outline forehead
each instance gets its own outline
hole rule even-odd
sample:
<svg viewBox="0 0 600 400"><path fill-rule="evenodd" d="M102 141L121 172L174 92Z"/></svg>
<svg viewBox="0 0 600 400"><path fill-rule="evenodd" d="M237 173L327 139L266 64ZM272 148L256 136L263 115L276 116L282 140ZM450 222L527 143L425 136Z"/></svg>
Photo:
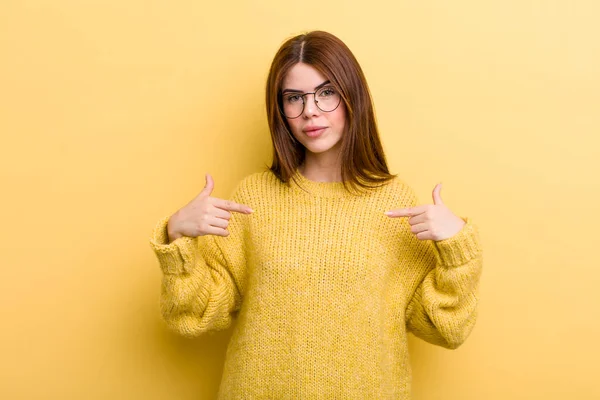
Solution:
<svg viewBox="0 0 600 400"><path fill-rule="evenodd" d="M326 77L313 67L307 64L301 63L297 63L287 73L283 80L282 90L289 89L295 89L305 91L312 91L316 87L326 81Z"/></svg>

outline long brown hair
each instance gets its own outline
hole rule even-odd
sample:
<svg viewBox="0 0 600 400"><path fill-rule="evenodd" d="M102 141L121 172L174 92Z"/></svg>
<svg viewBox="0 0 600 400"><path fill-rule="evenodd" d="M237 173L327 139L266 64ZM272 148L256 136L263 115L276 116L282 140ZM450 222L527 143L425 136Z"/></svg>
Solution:
<svg viewBox="0 0 600 400"><path fill-rule="evenodd" d="M270 170L283 182L289 182L299 165L304 161L305 149L303 145L294 139L287 121L280 111L282 106L282 84L287 73L294 65L301 62L310 65L327 78L340 93L346 107L346 129L341 139L342 177L346 189L356 191L381 185L394 177L389 171L379 136L371 97L365 77L358 62L348 47L334 35L321 31L314 31L290 38L280 47L272 62L266 86L266 104L268 120L273 146L273 160Z"/></svg>

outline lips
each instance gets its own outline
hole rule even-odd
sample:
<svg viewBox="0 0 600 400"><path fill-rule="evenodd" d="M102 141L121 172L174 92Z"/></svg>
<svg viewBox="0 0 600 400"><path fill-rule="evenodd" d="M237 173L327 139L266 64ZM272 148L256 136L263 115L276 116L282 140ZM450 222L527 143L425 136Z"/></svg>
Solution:
<svg viewBox="0 0 600 400"><path fill-rule="evenodd" d="M328 127L320 126L308 126L303 129L303 132L308 136L312 138L320 136L321 134Z"/></svg>

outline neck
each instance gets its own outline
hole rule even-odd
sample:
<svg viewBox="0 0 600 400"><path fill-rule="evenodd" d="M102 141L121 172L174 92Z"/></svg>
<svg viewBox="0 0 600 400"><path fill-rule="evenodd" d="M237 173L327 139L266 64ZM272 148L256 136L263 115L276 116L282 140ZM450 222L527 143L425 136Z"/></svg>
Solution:
<svg viewBox="0 0 600 400"><path fill-rule="evenodd" d="M305 177L310 180L318 182L342 182L341 169L341 165L340 154L319 154L311 153L307 151L305 157L304 163L299 168L300 173Z"/></svg>

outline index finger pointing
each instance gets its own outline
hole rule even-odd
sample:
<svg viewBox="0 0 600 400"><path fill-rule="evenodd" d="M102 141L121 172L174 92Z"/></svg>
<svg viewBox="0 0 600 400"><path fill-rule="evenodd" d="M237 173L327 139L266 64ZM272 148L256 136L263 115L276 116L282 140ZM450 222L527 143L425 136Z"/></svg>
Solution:
<svg viewBox="0 0 600 400"><path fill-rule="evenodd" d="M414 206L416 207L398 209L385 212L385 216L386 215L390 217L409 217L416 216L423 213L427 210L428 206L424 205L425 206Z"/></svg>
<svg viewBox="0 0 600 400"><path fill-rule="evenodd" d="M249 206L243 205L229 200L215 199L214 206L221 209L233 212L237 212L241 213L248 214L252 213L253 211Z"/></svg>
<svg viewBox="0 0 600 400"><path fill-rule="evenodd" d="M400 217L409 217L413 216L413 211L409 208L405 208L403 209L398 209L385 212L385 216L386 215L393 218Z"/></svg>

